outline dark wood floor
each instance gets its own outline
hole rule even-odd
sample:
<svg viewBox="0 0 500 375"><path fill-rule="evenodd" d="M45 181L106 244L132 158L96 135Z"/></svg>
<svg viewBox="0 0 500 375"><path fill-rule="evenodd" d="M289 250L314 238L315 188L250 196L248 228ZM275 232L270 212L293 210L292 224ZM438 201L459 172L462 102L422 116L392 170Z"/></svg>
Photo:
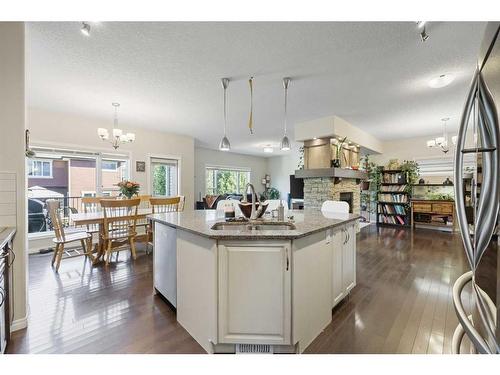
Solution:
<svg viewBox="0 0 500 375"><path fill-rule="evenodd" d="M413 231L369 226L363 229L358 238L357 273L357 285L348 299L334 310L332 324L307 348L306 353L449 353L451 349L451 337L457 323L451 300L451 288L457 277L467 270L466 261L458 235L425 230ZM59 274L54 273L50 265L50 255L30 255L29 284L30 312L28 329L14 333L13 342L7 350L11 353L203 353L202 349L176 321L174 312L164 301L152 295L152 257L141 252L135 263L122 251L119 260L107 269L103 266L93 268L82 258L63 260Z"/></svg>

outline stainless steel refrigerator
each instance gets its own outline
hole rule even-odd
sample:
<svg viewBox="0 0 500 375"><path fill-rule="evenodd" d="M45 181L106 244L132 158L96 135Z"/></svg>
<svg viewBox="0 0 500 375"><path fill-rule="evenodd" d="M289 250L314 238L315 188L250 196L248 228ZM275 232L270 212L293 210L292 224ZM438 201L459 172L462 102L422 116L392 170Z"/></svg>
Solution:
<svg viewBox="0 0 500 375"><path fill-rule="evenodd" d="M498 354L500 350L499 308L500 304L500 259L497 255L500 194L500 132L498 115L500 111L500 22L492 22L487 25L475 72L462 114L455 155L455 172L454 179L456 214L470 270L457 279L453 288L453 300L459 323L453 337L453 351L459 354L462 342L465 336L472 342L471 351L477 353ZM469 193L463 178L472 171L464 170L463 160L472 155L476 162Z"/></svg>

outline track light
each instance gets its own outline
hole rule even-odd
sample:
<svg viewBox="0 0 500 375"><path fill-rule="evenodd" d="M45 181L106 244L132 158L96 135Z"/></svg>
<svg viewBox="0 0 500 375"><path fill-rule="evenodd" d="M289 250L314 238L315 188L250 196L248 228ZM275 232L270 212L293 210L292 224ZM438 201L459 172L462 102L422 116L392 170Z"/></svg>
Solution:
<svg viewBox="0 0 500 375"><path fill-rule="evenodd" d="M85 22L82 22L82 25L81 30L82 34L86 36L90 36L90 32L91 28L89 24Z"/></svg>
<svg viewBox="0 0 500 375"><path fill-rule="evenodd" d="M427 21L417 21L416 24L417 24L417 28L421 29L425 26L426 22Z"/></svg>
<svg viewBox="0 0 500 375"><path fill-rule="evenodd" d="M424 41L428 40L429 36L426 32L425 26L420 33L420 37L422 42L426 42Z"/></svg>

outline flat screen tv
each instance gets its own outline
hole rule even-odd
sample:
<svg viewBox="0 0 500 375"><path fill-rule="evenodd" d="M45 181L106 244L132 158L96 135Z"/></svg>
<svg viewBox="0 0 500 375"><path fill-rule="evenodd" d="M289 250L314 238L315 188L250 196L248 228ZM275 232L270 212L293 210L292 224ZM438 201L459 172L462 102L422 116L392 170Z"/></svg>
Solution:
<svg viewBox="0 0 500 375"><path fill-rule="evenodd" d="M290 175L290 197L294 199L303 199L304 197L304 183L303 178L295 178L295 175Z"/></svg>

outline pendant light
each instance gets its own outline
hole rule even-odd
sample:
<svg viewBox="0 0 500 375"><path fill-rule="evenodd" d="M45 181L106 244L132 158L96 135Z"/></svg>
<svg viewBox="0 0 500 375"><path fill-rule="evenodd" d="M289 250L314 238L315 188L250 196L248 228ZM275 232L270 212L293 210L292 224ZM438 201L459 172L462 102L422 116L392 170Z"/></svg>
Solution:
<svg viewBox="0 0 500 375"><path fill-rule="evenodd" d="M231 147L228 139L226 134L227 122L227 104L226 91L229 84L229 79L227 78L222 78L221 82L224 90L223 102L224 124L224 135L219 145L219 150L222 151L229 151Z"/></svg>
<svg viewBox="0 0 500 375"><path fill-rule="evenodd" d="M288 137L287 136L287 97L288 87L291 80L289 77L285 77L284 79L283 77L284 95L284 135L281 141L280 148L283 151L289 151L290 149L290 142Z"/></svg>

